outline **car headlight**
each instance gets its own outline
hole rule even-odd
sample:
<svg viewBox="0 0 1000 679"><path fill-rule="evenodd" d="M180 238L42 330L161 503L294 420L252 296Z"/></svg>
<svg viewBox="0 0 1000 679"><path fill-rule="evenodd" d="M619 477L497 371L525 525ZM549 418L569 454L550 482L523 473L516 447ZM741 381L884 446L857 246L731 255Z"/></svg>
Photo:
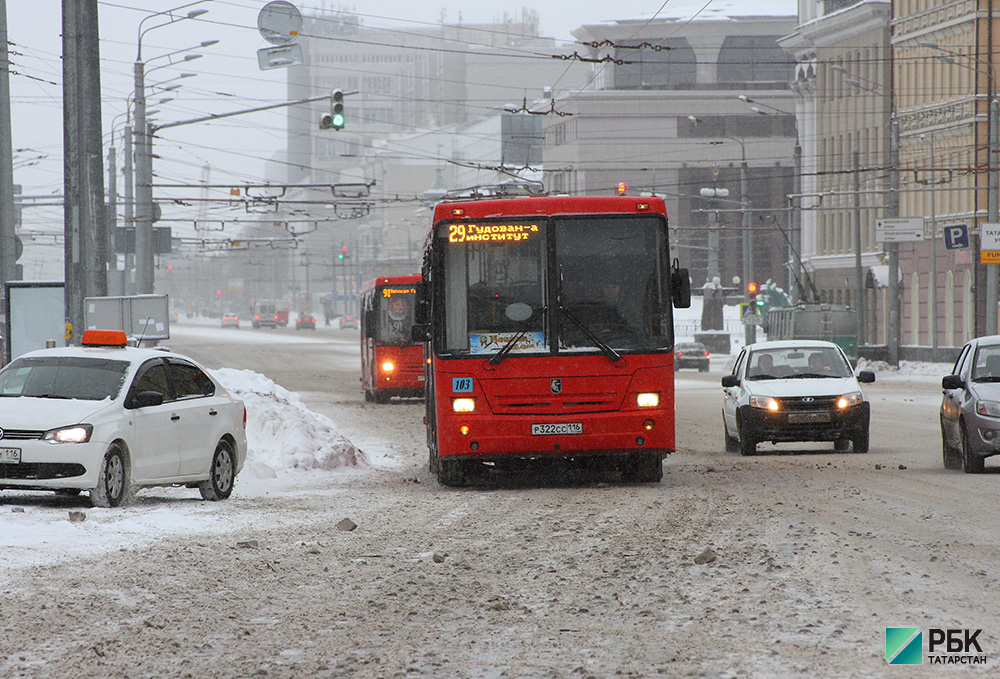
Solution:
<svg viewBox="0 0 1000 679"><path fill-rule="evenodd" d="M658 392L650 392L648 393L638 393L636 399L637 407L644 408L659 407L660 397Z"/></svg>
<svg viewBox="0 0 1000 679"><path fill-rule="evenodd" d="M461 397L452 399L452 406L453 412L475 412L475 399L470 397Z"/></svg>
<svg viewBox="0 0 1000 679"><path fill-rule="evenodd" d="M778 411L780 408L778 401L772 397L768 396L755 396L751 395L749 399L749 405L753 407L765 409L772 411Z"/></svg>
<svg viewBox="0 0 1000 679"><path fill-rule="evenodd" d="M92 433L92 425L86 424L81 424L47 431L42 437L42 439L51 443L83 443L89 441Z"/></svg>
<svg viewBox="0 0 1000 679"><path fill-rule="evenodd" d="M1000 402L993 401L977 400L976 403L976 412L981 415L1000 418Z"/></svg>
<svg viewBox="0 0 1000 679"><path fill-rule="evenodd" d="M863 401L863 396L861 392L854 392L846 394L839 397L837 401L837 407L841 409L857 405Z"/></svg>

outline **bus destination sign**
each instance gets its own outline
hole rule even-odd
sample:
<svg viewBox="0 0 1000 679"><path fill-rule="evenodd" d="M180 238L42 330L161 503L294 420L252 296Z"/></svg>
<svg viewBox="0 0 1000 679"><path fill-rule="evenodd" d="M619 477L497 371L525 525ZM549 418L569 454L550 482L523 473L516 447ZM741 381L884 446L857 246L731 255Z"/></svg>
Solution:
<svg viewBox="0 0 1000 679"><path fill-rule="evenodd" d="M482 243L521 242L533 237L538 234L540 230L539 225L534 223L520 224L492 223L488 224L466 223L449 224L448 242L457 244L464 243Z"/></svg>

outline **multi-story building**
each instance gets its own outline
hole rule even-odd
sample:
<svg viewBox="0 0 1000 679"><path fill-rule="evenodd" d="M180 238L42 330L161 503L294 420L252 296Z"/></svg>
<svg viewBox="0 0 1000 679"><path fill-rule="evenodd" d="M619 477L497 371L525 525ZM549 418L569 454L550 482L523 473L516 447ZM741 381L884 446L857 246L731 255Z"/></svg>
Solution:
<svg viewBox="0 0 1000 679"><path fill-rule="evenodd" d="M560 114L544 117L544 178L547 190L584 194L612 194L623 181L631 192L652 192L665 196L671 221L674 252L690 270L696 288L718 276L724 285L742 289L742 282L771 280L783 287L789 285L789 212L786 197L793 189L793 156L796 139L793 94L788 86L793 74L793 59L777 45L778 38L792 32L795 16L737 16L698 20L661 18L581 26L572 35L590 47L586 57L593 61L592 84L584 90L558 93L554 107ZM744 271L744 249L751 259L749 271ZM702 189L715 189L715 197L703 198Z"/></svg>
<svg viewBox="0 0 1000 679"><path fill-rule="evenodd" d="M799 0L799 27L780 42L794 56L797 62L793 87L798 97L796 105L802 150L800 212L802 262L821 302L850 305L861 312L859 327L862 342L886 344L888 323L887 271L882 244L875 241L875 220L885 217L889 183L888 167L893 91L889 40L890 4L884 0Z"/></svg>
<svg viewBox="0 0 1000 679"><path fill-rule="evenodd" d="M900 215L925 217L925 240L899 253L905 286L902 304L902 335L906 343L929 346L959 346L972 336L997 333L998 328L986 328L986 306L997 304L996 294L988 295L987 274L996 277L996 265L981 266L977 247L979 226L988 220L990 101L996 98L1000 8L985 0L896 0L893 4L892 41L900 139L901 188ZM955 243L947 237L962 225L969 231L968 247L949 249Z"/></svg>

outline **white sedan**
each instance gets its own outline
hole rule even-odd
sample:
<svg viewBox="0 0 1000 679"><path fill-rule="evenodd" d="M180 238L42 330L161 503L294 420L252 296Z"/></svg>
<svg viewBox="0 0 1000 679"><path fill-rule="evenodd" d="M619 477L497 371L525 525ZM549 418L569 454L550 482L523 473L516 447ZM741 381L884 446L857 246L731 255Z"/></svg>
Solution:
<svg viewBox="0 0 1000 679"><path fill-rule="evenodd" d="M790 340L755 343L745 347L737 357L732 374L723 377L724 399L723 406L724 436L727 451L753 456L760 442L833 441L837 451L846 451L850 445L856 453L867 453L869 448L870 405L859 383L873 383L876 377L872 371L859 371L856 376L841 348L832 342L816 340Z"/></svg>
<svg viewBox="0 0 1000 679"><path fill-rule="evenodd" d="M124 332L90 330L83 335L83 346L40 350L19 356L0 371L0 489L14 488L71 492L88 491L93 505L103 507L120 506L141 486L181 484L198 488L204 500L228 499L246 458L246 410L243 402L231 396L203 368L189 358L168 351L128 347Z"/></svg>

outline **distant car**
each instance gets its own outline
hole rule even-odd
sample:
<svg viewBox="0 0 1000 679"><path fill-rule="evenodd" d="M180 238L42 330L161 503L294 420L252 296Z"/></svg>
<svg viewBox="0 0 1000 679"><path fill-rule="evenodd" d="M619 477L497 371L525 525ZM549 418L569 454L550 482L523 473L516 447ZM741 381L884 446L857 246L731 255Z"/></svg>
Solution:
<svg viewBox="0 0 1000 679"><path fill-rule="evenodd" d="M861 371L856 375L841 348L832 342L805 340L759 342L745 347L738 356L732 373L721 378L724 391L723 415L726 450L752 456L759 442L833 441L836 450L845 451L852 445L855 453L867 453L869 448L870 405L859 384L875 382L874 372Z"/></svg>
<svg viewBox="0 0 1000 679"><path fill-rule="evenodd" d="M236 328L240 328L240 321L239 317L235 314L231 313L227 313L222 316L221 327L225 328L229 327Z"/></svg>
<svg viewBox="0 0 1000 679"><path fill-rule="evenodd" d="M358 319L353 317L347 316L341 316L338 323L340 329L349 328L359 328L359 323Z"/></svg>
<svg viewBox="0 0 1000 679"><path fill-rule="evenodd" d="M307 315L299 315L296 320L296 330L305 329L316 329L316 322L315 317Z"/></svg>
<svg viewBox="0 0 1000 679"><path fill-rule="evenodd" d="M709 353L703 344L699 343L676 343L674 350L674 359L675 371L684 368L693 368L697 369L701 372L708 372L710 361Z"/></svg>
<svg viewBox="0 0 1000 679"><path fill-rule="evenodd" d="M962 469L967 473L980 473L984 471L984 458L1000 453L1000 334L973 339L963 347L950 375L942 379L943 398L940 411L943 463L946 469Z"/></svg>
<svg viewBox="0 0 1000 679"><path fill-rule="evenodd" d="M93 506L119 507L138 487L181 484L198 489L205 500L228 499L247 455L246 410L242 401L234 398L197 363L179 354L157 349L127 347L124 331L87 330L82 337L83 346L36 350L19 356L0 371L0 489L20 488L73 492L88 491Z"/></svg>

